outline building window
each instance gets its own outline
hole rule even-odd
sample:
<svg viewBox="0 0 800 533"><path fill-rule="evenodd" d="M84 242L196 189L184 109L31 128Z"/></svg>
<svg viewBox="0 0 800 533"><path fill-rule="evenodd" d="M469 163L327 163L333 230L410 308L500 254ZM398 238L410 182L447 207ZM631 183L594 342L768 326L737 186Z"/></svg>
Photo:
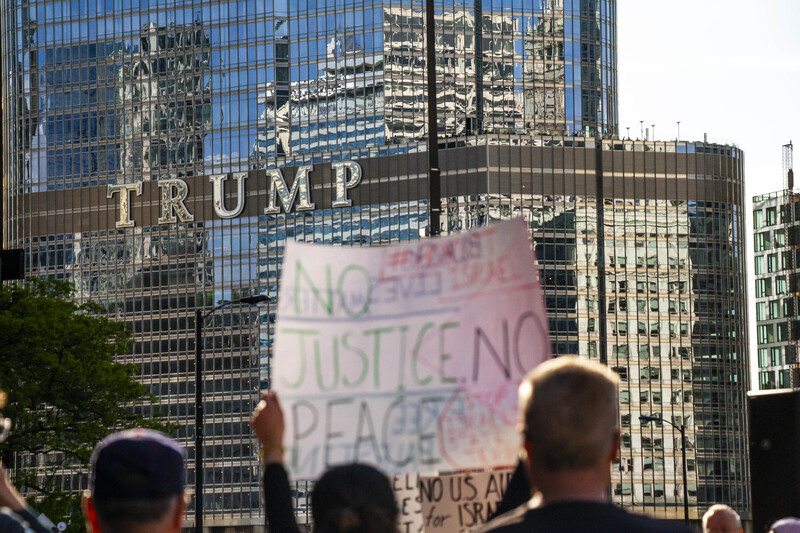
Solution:
<svg viewBox="0 0 800 533"><path fill-rule="evenodd" d="M761 325L757 326L757 340L758 344L765 344L774 342L774 329L773 324L768 324L766 325Z"/></svg>
<svg viewBox="0 0 800 533"><path fill-rule="evenodd" d="M769 349L767 348L759 348L757 354L758 352L758 367L763 368L770 366Z"/></svg>
<svg viewBox="0 0 800 533"><path fill-rule="evenodd" d="M756 302L756 317L757 321L762 321L767 319L767 302Z"/></svg>
<svg viewBox="0 0 800 533"><path fill-rule="evenodd" d="M770 355L771 359L770 364L773 366L778 366L782 364L781 359L781 347L772 347L770 350Z"/></svg>
<svg viewBox="0 0 800 533"><path fill-rule="evenodd" d="M779 271L778 264L778 254L774 253L767 256L767 269L770 273Z"/></svg>
<svg viewBox="0 0 800 533"><path fill-rule="evenodd" d="M764 256L756 256L754 259L754 271L756 275L763 274L765 270L765 263Z"/></svg>
<svg viewBox="0 0 800 533"><path fill-rule="evenodd" d="M777 329L776 342L783 342L788 340L788 323L784 322L777 324Z"/></svg>
<svg viewBox="0 0 800 533"><path fill-rule="evenodd" d="M775 277L775 294L785 294L787 291L787 280L783 277Z"/></svg>
<svg viewBox="0 0 800 533"><path fill-rule="evenodd" d="M769 302L769 319L775 319L780 318L780 301L777 300Z"/></svg>
<svg viewBox="0 0 800 533"><path fill-rule="evenodd" d="M652 381L658 381L660 378L660 367L654 366L647 366L640 369L640 379L643 381L647 380Z"/></svg>
<svg viewBox="0 0 800 533"><path fill-rule="evenodd" d="M757 209L753 211L754 229L761 229L764 225L764 215L762 209Z"/></svg>
<svg viewBox="0 0 800 533"><path fill-rule="evenodd" d="M754 236L754 251L758 252L766 250L770 248L770 240L769 236L770 232L764 232L760 233L756 233Z"/></svg>
<svg viewBox="0 0 800 533"><path fill-rule="evenodd" d="M620 366L616 366L611 368L612 370L613 371L617 373L622 381L627 381L628 377L628 371L627 367Z"/></svg>
<svg viewBox="0 0 800 533"><path fill-rule="evenodd" d="M765 210L766 218L766 225L769 226L777 224L777 207L770 207Z"/></svg>
<svg viewBox="0 0 800 533"><path fill-rule="evenodd" d="M771 371L765 371L763 372L759 372L759 388L762 390L768 390L776 388L775 376L775 372Z"/></svg>
<svg viewBox="0 0 800 533"><path fill-rule="evenodd" d="M764 279L757 279L755 289L757 299L758 298L768 297L772 295L771 286L771 281L768 277Z"/></svg>
<svg viewBox="0 0 800 533"><path fill-rule="evenodd" d="M615 495L628 496L632 494L632 483L616 483L614 490ZM622 446L625 447L627 446Z"/></svg>
<svg viewBox="0 0 800 533"><path fill-rule="evenodd" d="M643 466L644 470L664 470L664 458L660 456L656 457L644 457ZM659 445L649 442L645 442L651 440L643 435L642 440L642 449L650 451L654 449L659 449ZM662 441L662 439L654 439L657 441Z"/></svg>

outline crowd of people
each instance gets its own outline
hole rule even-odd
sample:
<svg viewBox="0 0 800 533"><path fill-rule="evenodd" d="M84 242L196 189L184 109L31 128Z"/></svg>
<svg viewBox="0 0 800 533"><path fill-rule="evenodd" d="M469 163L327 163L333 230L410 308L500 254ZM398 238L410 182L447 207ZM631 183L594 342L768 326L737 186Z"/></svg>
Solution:
<svg viewBox="0 0 800 533"><path fill-rule="evenodd" d="M675 521L658 520L625 511L609 502L610 472L619 452L620 436L618 421L618 376L602 364L575 357L561 357L543 363L527 375L520 387L519 419L521 431L521 463L504 496L499 509L506 510L482 526L478 533L557 532L689 532L689 526ZM185 481L185 452L173 439L152 430L135 429L115 433L98 443L91 458L89 489L84 495L83 508L87 530L93 533L176 533L182 530L186 506ZM316 482L310 499L314 533L394 533L398 531L398 510L389 478L374 467L362 464L349 464L331 468ZM272 533L300 533L293 510L289 478L284 465L284 415L276 393L264 393L251 418L252 429L260 444L267 522ZM46 525L27 504L0 467L0 532L52 532L52 526ZM712 505L702 518L703 533L744 533L739 515L727 505ZM772 524L771 533L800 533L800 518L785 518Z"/></svg>

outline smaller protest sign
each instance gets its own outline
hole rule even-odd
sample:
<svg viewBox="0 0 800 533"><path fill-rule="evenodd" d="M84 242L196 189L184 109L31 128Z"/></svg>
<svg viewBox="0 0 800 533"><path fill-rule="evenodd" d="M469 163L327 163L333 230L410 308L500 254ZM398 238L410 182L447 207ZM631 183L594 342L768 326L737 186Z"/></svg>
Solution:
<svg viewBox="0 0 800 533"><path fill-rule="evenodd" d="M399 533L421 533L424 531L422 521L422 510L420 501L419 486L419 476L416 474L397 474L390 477L394 492L399 514L398 519L398 527Z"/></svg>
<svg viewBox="0 0 800 533"><path fill-rule="evenodd" d="M421 519L425 533L458 533L471 531L484 524L494 512L502 498L513 474L513 469L498 469L498 470L470 473L460 473L436 476L420 476Z"/></svg>

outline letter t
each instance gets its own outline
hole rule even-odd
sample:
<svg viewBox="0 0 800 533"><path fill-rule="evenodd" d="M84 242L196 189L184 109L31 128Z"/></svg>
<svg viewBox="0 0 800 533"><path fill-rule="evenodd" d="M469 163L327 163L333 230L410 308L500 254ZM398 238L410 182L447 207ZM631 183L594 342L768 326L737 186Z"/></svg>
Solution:
<svg viewBox="0 0 800 533"><path fill-rule="evenodd" d="M107 185L107 199L112 198L115 193L119 192L119 219L114 226L117 228L121 228L134 227L135 223L130 217L130 193L135 191L137 196L142 195L142 181L135 183L113 184Z"/></svg>

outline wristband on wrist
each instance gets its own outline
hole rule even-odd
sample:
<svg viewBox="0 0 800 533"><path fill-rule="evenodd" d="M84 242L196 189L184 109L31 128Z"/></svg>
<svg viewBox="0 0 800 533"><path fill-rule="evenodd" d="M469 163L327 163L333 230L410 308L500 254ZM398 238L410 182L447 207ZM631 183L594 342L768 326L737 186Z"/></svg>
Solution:
<svg viewBox="0 0 800 533"><path fill-rule="evenodd" d="M285 450L283 445L278 443L265 444L259 451L258 454L259 459L264 459L265 455L274 450L277 450L284 454Z"/></svg>

